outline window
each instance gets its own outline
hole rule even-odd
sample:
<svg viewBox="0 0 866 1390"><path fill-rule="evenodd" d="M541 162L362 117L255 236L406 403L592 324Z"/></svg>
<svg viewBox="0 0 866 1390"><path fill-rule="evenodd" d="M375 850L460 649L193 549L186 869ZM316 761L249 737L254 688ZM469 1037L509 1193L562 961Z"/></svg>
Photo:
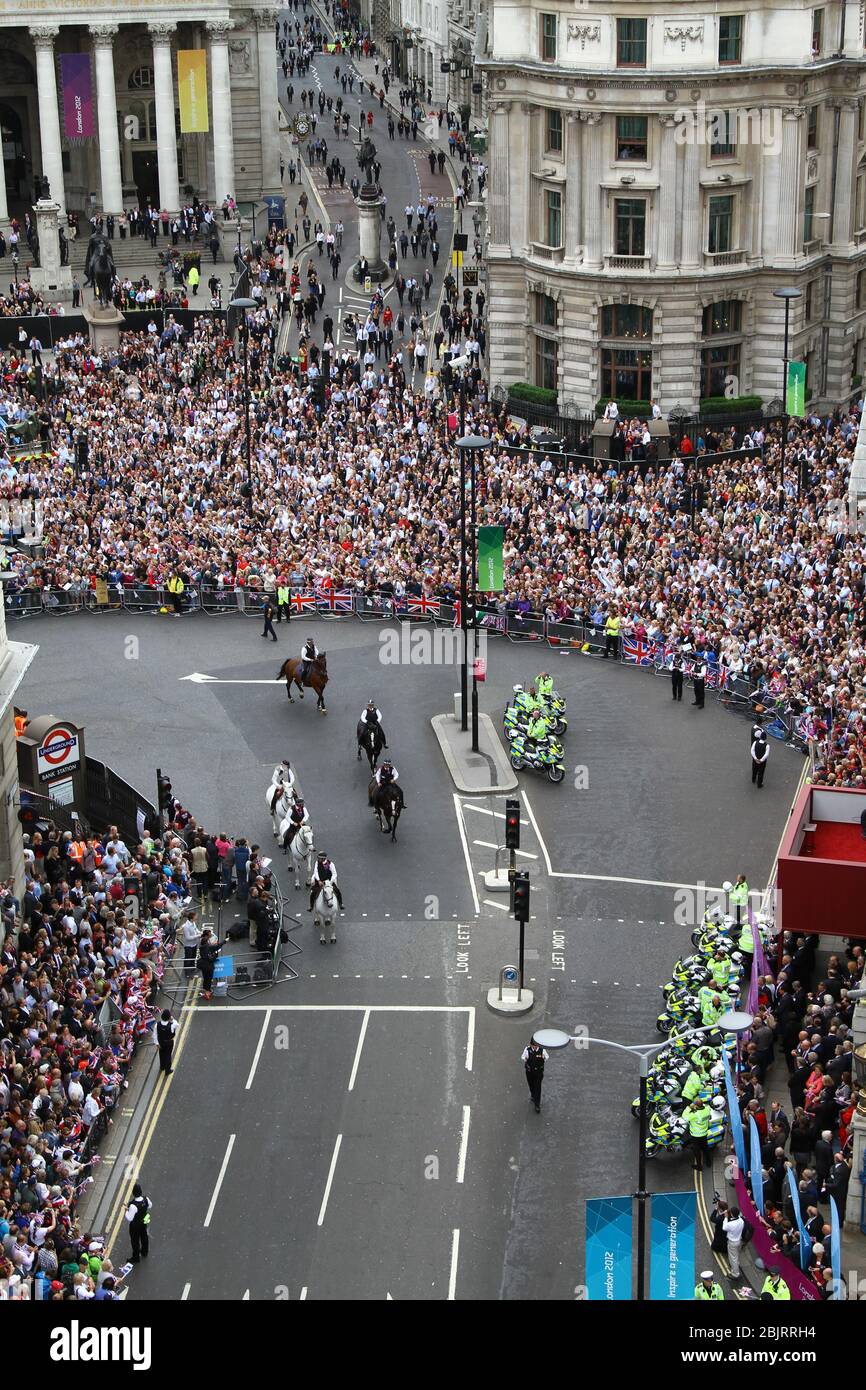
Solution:
<svg viewBox="0 0 866 1390"><path fill-rule="evenodd" d="M128 81L128 87L131 89L148 90L152 89L154 85L153 74L153 69L149 66L141 66L132 71Z"/></svg>
<svg viewBox="0 0 866 1390"><path fill-rule="evenodd" d="M551 247L560 247L562 243L562 221L561 192L557 190L546 189L544 195L545 227L545 244Z"/></svg>
<svg viewBox="0 0 866 1390"><path fill-rule="evenodd" d="M562 153L563 147L563 132L562 113L555 109L548 109L546 113L545 132L545 148L547 152Z"/></svg>
<svg viewBox="0 0 866 1390"><path fill-rule="evenodd" d="M804 246L813 240L814 234L814 205L816 186L811 184L805 191L803 235Z"/></svg>
<svg viewBox="0 0 866 1390"><path fill-rule="evenodd" d="M536 334L535 339L535 384L545 389L556 391L558 387L557 377L558 347L556 341Z"/></svg>
<svg viewBox="0 0 866 1390"><path fill-rule="evenodd" d="M864 188L866 188L866 184L864 184L864 176L861 171L856 180L855 193L855 228L858 232L864 228Z"/></svg>
<svg viewBox="0 0 866 1390"><path fill-rule="evenodd" d="M615 254L619 256L644 256L646 239L646 201L642 199L616 199L614 205L615 237L614 235Z"/></svg>
<svg viewBox="0 0 866 1390"><path fill-rule="evenodd" d="M652 400L652 351L603 346L601 353L601 396L622 400Z"/></svg>
<svg viewBox="0 0 866 1390"><path fill-rule="evenodd" d="M738 341L727 344L719 344L703 349L701 355L701 384L700 391L701 399L724 396L731 379L740 380L741 345Z"/></svg>
<svg viewBox="0 0 866 1390"><path fill-rule="evenodd" d="M633 19L617 19L617 66L629 66L646 67L647 31L647 22L645 18L635 18Z"/></svg>
<svg viewBox="0 0 866 1390"><path fill-rule="evenodd" d="M709 121L708 132L709 156L711 160L736 157L736 112L719 112Z"/></svg>
<svg viewBox="0 0 866 1390"><path fill-rule="evenodd" d="M738 333L741 328L742 302L738 300L714 302L703 309L702 332L704 337Z"/></svg>
<svg viewBox="0 0 866 1390"><path fill-rule="evenodd" d="M638 305L624 304L603 305L602 314L602 334L603 338L637 339L652 340L652 310Z"/></svg>
<svg viewBox="0 0 866 1390"><path fill-rule="evenodd" d="M546 327L555 328L557 323L557 310L556 301L549 295L537 292L534 296L535 306L535 322Z"/></svg>
<svg viewBox="0 0 866 1390"><path fill-rule="evenodd" d="M648 145L648 118L644 116L618 116L616 126L616 160L621 161L646 161Z"/></svg>
<svg viewBox="0 0 866 1390"><path fill-rule="evenodd" d="M813 58L821 55L822 49L823 28L824 10L821 8L813 11L812 16L812 39L811 41Z"/></svg>
<svg viewBox="0 0 866 1390"><path fill-rule="evenodd" d="M804 317L806 322L811 321L813 310L813 299L814 281L807 283L805 288L804 299Z"/></svg>
<svg viewBox="0 0 866 1390"><path fill-rule="evenodd" d="M818 137L819 129L819 109L816 105L808 109L807 124L807 149L816 151L819 147L819 141Z"/></svg>
<svg viewBox="0 0 866 1390"><path fill-rule="evenodd" d="M855 308L860 309L866 307L866 270L859 272L856 279L856 291Z"/></svg>
<svg viewBox="0 0 866 1390"><path fill-rule="evenodd" d="M710 196L709 206L708 250L710 254L719 254L733 250L733 221L734 199L732 195Z"/></svg>
<svg viewBox="0 0 866 1390"><path fill-rule="evenodd" d="M719 43L718 60L720 64L736 64L741 63L743 23L743 15L722 15L719 21Z"/></svg>
<svg viewBox="0 0 866 1390"><path fill-rule="evenodd" d="M851 367L851 376L852 384L859 385L862 379L861 359L862 357L862 338L854 341L852 346Z"/></svg>
<svg viewBox="0 0 866 1390"><path fill-rule="evenodd" d="M540 17L540 53L542 61L555 62L557 55L557 14L543 13Z"/></svg>

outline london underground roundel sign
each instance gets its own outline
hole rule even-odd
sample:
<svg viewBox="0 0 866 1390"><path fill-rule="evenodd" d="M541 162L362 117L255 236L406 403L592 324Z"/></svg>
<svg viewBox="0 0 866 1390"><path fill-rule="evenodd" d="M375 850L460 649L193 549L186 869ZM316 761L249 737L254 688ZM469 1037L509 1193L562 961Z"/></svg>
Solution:
<svg viewBox="0 0 866 1390"><path fill-rule="evenodd" d="M77 767L80 761L79 739L77 734L70 726L56 725L44 738L37 750L37 773L41 780L48 780L68 772Z"/></svg>

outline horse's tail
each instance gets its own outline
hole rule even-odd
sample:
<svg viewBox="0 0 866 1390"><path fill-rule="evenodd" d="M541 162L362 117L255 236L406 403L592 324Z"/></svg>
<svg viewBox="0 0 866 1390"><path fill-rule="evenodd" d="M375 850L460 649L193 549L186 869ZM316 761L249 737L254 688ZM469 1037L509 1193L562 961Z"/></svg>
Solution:
<svg viewBox="0 0 866 1390"><path fill-rule="evenodd" d="M288 659L284 661L275 678L278 681L287 677L286 668L288 665Z"/></svg>

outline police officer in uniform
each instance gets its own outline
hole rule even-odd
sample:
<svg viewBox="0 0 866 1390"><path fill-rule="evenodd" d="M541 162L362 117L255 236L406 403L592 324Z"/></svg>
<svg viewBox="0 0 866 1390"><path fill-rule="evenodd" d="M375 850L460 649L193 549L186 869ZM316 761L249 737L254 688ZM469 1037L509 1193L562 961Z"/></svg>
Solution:
<svg viewBox="0 0 866 1390"><path fill-rule="evenodd" d="M286 623L290 621L291 615L290 611L291 591L285 579L281 579L278 584L277 589L277 623L281 623L285 619Z"/></svg>
<svg viewBox="0 0 866 1390"><path fill-rule="evenodd" d="M761 1299L775 1301L791 1301L791 1292L787 1285L782 1279L778 1267L770 1267L761 1290Z"/></svg>
<svg viewBox="0 0 866 1390"><path fill-rule="evenodd" d="M689 1135L688 1145L692 1148L694 1155L694 1169L701 1172L703 1165L703 1157L707 1150L707 1138L711 1113L710 1107L699 1097L683 1112L688 1125Z"/></svg>
<svg viewBox="0 0 866 1390"><path fill-rule="evenodd" d="M532 1102L535 1108L536 1113L540 1113L541 1103L541 1095L545 1063L549 1058L548 1052L532 1038L523 1052L521 1059L524 1063L525 1072Z"/></svg>
<svg viewBox="0 0 866 1390"><path fill-rule="evenodd" d="M705 686L708 668L705 660L699 656L696 663L693 680L694 699L693 703L696 708L703 709L705 700Z"/></svg>
<svg viewBox="0 0 866 1390"><path fill-rule="evenodd" d="M264 624L263 631L261 635L264 638L271 637L275 643L278 639L273 624L273 619L275 614L275 610L269 599L266 601L263 608L263 616Z"/></svg>
<svg viewBox="0 0 866 1390"><path fill-rule="evenodd" d="M132 1250L131 1263L135 1264L140 1262L140 1258L148 1256L149 1248L150 1201L143 1193L140 1183L135 1182L131 1198L125 1213L125 1218L128 1223Z"/></svg>
<svg viewBox="0 0 866 1390"><path fill-rule="evenodd" d="M753 730L753 739L750 750L751 760L752 783L759 788L763 787L764 778L768 756L768 744L766 732L761 726L756 725Z"/></svg>
<svg viewBox="0 0 866 1390"><path fill-rule="evenodd" d="M173 1018L170 1010L166 1008L162 1012L161 1016L156 1026L156 1039L159 1050L159 1071L169 1075L174 1071L171 1065L174 1043L174 1037L178 1026L177 1021Z"/></svg>
<svg viewBox="0 0 866 1390"><path fill-rule="evenodd" d="M681 702L683 694L684 674L684 661L681 653L678 649L673 656L671 670L672 698L674 701Z"/></svg>
<svg viewBox="0 0 866 1390"><path fill-rule="evenodd" d="M700 1282L695 1286L694 1301L724 1301L724 1293L720 1284L714 1279L712 1271L703 1271L700 1276Z"/></svg>

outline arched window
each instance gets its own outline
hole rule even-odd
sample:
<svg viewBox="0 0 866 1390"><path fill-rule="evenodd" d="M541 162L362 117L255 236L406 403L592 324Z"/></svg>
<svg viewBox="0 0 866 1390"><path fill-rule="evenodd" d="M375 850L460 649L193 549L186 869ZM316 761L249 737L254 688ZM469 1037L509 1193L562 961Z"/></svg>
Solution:
<svg viewBox="0 0 866 1390"><path fill-rule="evenodd" d="M150 90L154 87L153 70L149 65L142 65L132 71L128 81L128 88L138 90Z"/></svg>

